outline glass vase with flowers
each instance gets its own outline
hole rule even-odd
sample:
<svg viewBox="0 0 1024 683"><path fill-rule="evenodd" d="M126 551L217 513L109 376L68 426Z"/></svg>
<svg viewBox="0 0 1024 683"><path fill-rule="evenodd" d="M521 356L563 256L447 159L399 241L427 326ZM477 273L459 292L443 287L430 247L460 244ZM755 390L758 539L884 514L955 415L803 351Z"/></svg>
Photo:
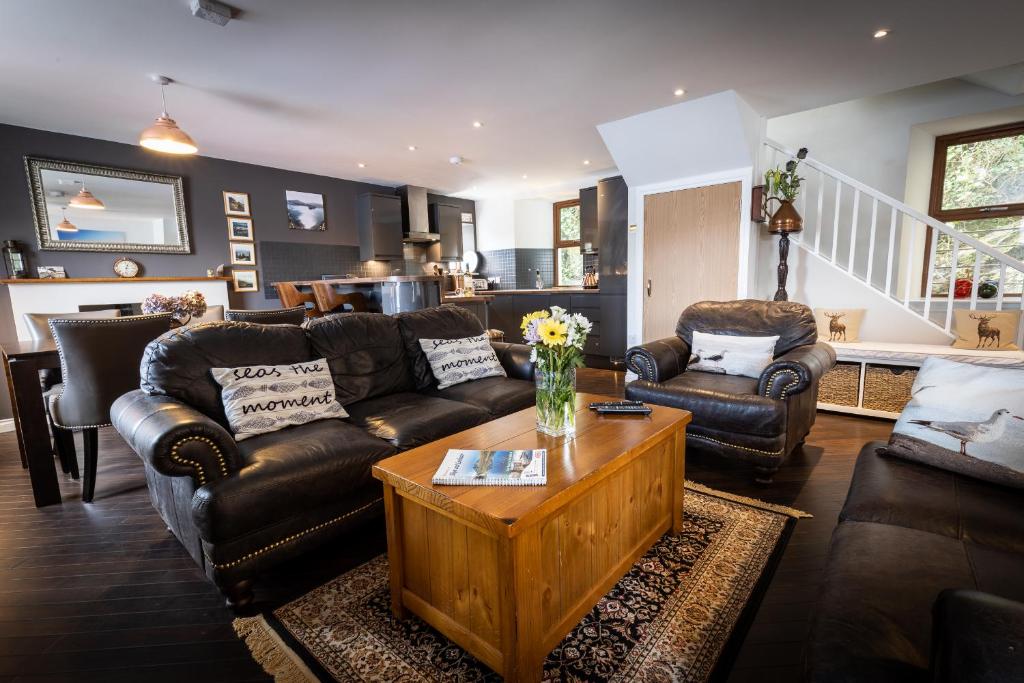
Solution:
<svg viewBox="0 0 1024 683"><path fill-rule="evenodd" d="M535 365L537 431L554 436L573 435L575 431L576 368L584 367L583 347L592 328L591 322L582 314L569 314L562 307L554 306L549 310L535 311L524 316L521 326L526 343L532 347L531 359Z"/></svg>

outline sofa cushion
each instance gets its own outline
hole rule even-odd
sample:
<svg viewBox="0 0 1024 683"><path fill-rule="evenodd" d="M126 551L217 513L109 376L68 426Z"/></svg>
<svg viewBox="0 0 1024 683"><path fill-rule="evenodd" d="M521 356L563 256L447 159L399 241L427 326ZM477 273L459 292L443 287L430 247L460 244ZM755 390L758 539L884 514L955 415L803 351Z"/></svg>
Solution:
<svg viewBox="0 0 1024 683"><path fill-rule="evenodd" d="M420 339L454 339L479 336L484 333L483 325L473 314L464 308L452 305L443 306L402 313L394 316L400 328L407 355L410 362L415 390L421 391L437 383L425 354L419 343Z"/></svg>
<svg viewBox="0 0 1024 683"><path fill-rule="evenodd" d="M227 428L228 424L221 400L221 388L210 373L210 368L302 363L313 359L304 330L298 327L270 326L230 322L211 322L194 326L179 328L163 334L147 346L140 365L140 388L148 394L171 396L198 410Z"/></svg>
<svg viewBox="0 0 1024 683"><path fill-rule="evenodd" d="M665 382L659 383L643 380L632 382L626 386L626 398L688 410L693 414L693 427L708 425L722 431L773 437L785 433L787 412L785 402L757 395L758 380L753 378L687 371Z"/></svg>
<svg viewBox="0 0 1024 683"><path fill-rule="evenodd" d="M443 390L429 389L425 393L429 395L473 405L488 411L492 418L503 416L535 405L535 383L526 381L501 377L489 377L456 385Z"/></svg>
<svg viewBox="0 0 1024 683"><path fill-rule="evenodd" d="M307 333L316 356L327 358L334 379L337 401L343 405L378 396L411 390L413 385L404 345L397 321L393 317L378 313L342 313L312 320L307 325Z"/></svg>
<svg viewBox="0 0 1024 683"><path fill-rule="evenodd" d="M413 448L488 421L492 418L488 411L473 405L414 393L399 393L365 400L347 406L351 422L376 437L384 440L402 450Z"/></svg>
<svg viewBox="0 0 1024 683"><path fill-rule="evenodd" d="M449 339L420 339L419 343L427 358L439 390L467 382L488 377L507 377L506 373L489 342L486 333L472 337Z"/></svg>
<svg viewBox="0 0 1024 683"><path fill-rule="evenodd" d="M949 537L893 525L848 521L839 525L833 535L819 605L813 625L808 654L810 680L817 682L845 682L928 681L932 606L940 591L949 588L976 588L970 560L963 544Z"/></svg>
<svg viewBox="0 0 1024 683"><path fill-rule="evenodd" d="M354 509L364 499L380 498L380 487L372 477L371 468L377 461L396 452L393 446L340 419L329 419L291 427L245 440L238 444L239 452L245 464L237 474L202 487L196 492L192 507L193 519L205 541L218 544L277 525L288 525L294 516L313 515L317 507L332 506L347 499Z"/></svg>
<svg viewBox="0 0 1024 683"><path fill-rule="evenodd" d="M1007 514L1007 510L1024 509L1024 495L1021 491L979 481L940 469L878 454L877 450L885 446L884 442L871 442L864 446L858 458L846 502L840 516L841 520L882 523L912 528L999 549L1024 553L1024 515Z"/></svg>
<svg viewBox="0 0 1024 683"><path fill-rule="evenodd" d="M692 347L692 333L696 330L715 334L739 336L763 336L780 335L775 347L776 356L781 355L799 346L816 343L817 339L817 327L813 312L808 306L795 302L779 302L747 299L723 302L705 301L691 305L681 314L676 327L676 335Z"/></svg>

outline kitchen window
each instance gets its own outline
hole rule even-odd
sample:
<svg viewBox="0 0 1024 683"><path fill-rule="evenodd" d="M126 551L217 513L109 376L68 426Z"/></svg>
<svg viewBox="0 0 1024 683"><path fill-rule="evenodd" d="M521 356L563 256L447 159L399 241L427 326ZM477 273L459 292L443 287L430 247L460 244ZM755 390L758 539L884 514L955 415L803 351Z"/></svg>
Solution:
<svg viewBox="0 0 1024 683"><path fill-rule="evenodd" d="M580 203L578 199L574 199L555 203L553 220L554 232L554 266L556 286L582 285L583 280L583 261L580 243L581 224L580 219Z"/></svg>
<svg viewBox="0 0 1024 683"><path fill-rule="evenodd" d="M931 216L972 237L1016 259L1024 260L1024 121L1013 124L969 131L937 137L935 150L929 212ZM936 264L932 285L932 295L948 295L953 241L941 233L936 244ZM960 244L956 267L958 278L972 278L977 255L973 248ZM998 284L1000 273L999 261L981 254L980 272L982 280ZM1007 270L1004 293L1021 295L1024 277L1018 272ZM925 278L934 230L929 230L925 246Z"/></svg>

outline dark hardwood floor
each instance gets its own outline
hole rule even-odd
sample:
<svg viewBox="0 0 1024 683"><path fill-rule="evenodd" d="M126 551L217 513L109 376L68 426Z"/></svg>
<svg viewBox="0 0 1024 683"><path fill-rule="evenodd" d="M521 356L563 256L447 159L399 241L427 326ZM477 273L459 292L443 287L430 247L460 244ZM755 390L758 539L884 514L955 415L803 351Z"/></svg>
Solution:
<svg viewBox="0 0 1024 683"><path fill-rule="evenodd" d="M0 683L51 681L186 681L269 681L231 630L232 615L150 505L140 462L111 428L101 429L99 469L94 504L81 504L79 483L62 478L65 505L35 509L26 472L21 469L14 433L0 434ZM790 460L770 487L755 485L751 469L688 454L687 477L719 489L803 509L816 516L798 522L744 638L726 660L732 669L718 672L723 679L764 683L795 680L830 536L847 489L856 455L864 441L887 437L891 423L821 413L805 447ZM257 600L266 608L294 597L386 549L382 524L372 523L340 544L300 559L265 578L257 590ZM623 388L623 374L584 369L579 376L579 389L620 396Z"/></svg>

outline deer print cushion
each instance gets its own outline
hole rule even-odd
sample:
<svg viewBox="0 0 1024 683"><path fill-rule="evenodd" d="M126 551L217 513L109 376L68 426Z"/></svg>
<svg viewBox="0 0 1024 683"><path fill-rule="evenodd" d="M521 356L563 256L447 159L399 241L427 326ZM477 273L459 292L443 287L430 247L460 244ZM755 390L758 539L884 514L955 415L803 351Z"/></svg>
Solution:
<svg viewBox="0 0 1024 683"><path fill-rule="evenodd" d="M692 336L691 355L687 370L721 374L736 375L758 378L763 370L772 362L778 336L764 337L750 337L712 334L694 331Z"/></svg>
<svg viewBox="0 0 1024 683"><path fill-rule="evenodd" d="M420 339L419 342L425 354L434 376L438 381L438 389L444 389L460 383L492 376L507 376L485 334L477 336L453 339Z"/></svg>
<svg viewBox="0 0 1024 683"><path fill-rule="evenodd" d="M1009 351L1020 350L1015 343L1020 323L1021 311L974 311L958 308L954 310L957 339L953 343L954 348Z"/></svg>
<svg viewBox="0 0 1024 683"><path fill-rule="evenodd" d="M895 425L886 453L980 479L1017 488L1024 488L1024 370L968 364L930 356L922 365L912 388L912 397Z"/></svg>
<svg viewBox="0 0 1024 683"><path fill-rule="evenodd" d="M347 417L347 413L335 398L334 384L325 359L302 363L272 366L250 366L234 368L211 368L212 377L223 387L221 397L229 424L238 441L260 434L276 431L288 426L303 424L322 419Z"/></svg>
<svg viewBox="0 0 1024 683"><path fill-rule="evenodd" d="M822 341L845 343L859 341L859 332L866 309L815 308L814 312L817 325L818 339Z"/></svg>

